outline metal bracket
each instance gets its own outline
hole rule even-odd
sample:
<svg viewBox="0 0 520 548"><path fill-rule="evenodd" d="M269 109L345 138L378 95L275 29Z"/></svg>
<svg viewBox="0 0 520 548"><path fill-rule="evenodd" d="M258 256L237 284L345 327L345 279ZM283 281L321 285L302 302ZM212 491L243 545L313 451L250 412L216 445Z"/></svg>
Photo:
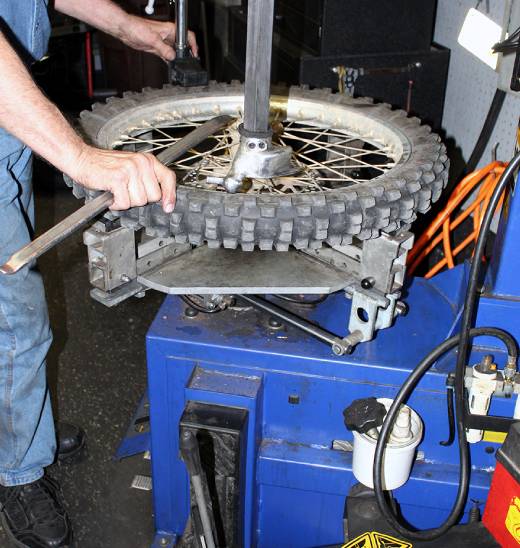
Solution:
<svg viewBox="0 0 520 548"><path fill-rule="evenodd" d="M407 255L413 244L413 234L404 231L391 235L382 232L381 237L346 246L339 246L306 252L333 266L350 271L353 281L344 287L347 297L353 299L348 329L351 334L357 334L357 342L365 342L373 339L376 331L390 327L396 316L407 313L407 306L400 299L406 268Z"/></svg>

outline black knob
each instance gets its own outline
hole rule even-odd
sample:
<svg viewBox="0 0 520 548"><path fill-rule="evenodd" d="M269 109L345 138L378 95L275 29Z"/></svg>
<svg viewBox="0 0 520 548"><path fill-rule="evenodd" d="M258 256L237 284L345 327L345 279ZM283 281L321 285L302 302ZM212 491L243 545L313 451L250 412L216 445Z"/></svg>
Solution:
<svg viewBox="0 0 520 548"><path fill-rule="evenodd" d="M352 402L352 404L343 411L345 425L349 430L361 433L366 433L373 429L382 425L386 414L386 408L382 403L378 402L375 397L369 398L359 399Z"/></svg>

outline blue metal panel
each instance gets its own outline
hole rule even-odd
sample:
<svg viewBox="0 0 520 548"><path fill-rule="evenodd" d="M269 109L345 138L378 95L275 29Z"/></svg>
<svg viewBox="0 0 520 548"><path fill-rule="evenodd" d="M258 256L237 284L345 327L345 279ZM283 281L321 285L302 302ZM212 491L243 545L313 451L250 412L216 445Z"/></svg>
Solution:
<svg viewBox="0 0 520 548"><path fill-rule="evenodd" d="M119 460L128 457L143 453L150 449L150 433L147 428L146 430L142 432L136 427L139 420L145 418L146 420L149 416L148 405L149 407L147 393L142 398L135 413L125 436L116 451L115 458Z"/></svg>
<svg viewBox="0 0 520 548"><path fill-rule="evenodd" d="M233 374L216 370L203 370L197 368L186 391L186 401L195 401L213 404L245 408L249 411L248 433L246 449L248 455L256 455L259 436L257 417L257 408L261 401L260 395L262 390L261 377ZM255 483L256 458L248 458L246 462L244 493L244 530L245 546L252 545L255 508L256 481Z"/></svg>
<svg viewBox="0 0 520 548"><path fill-rule="evenodd" d="M506 296L520 298L520 286L518 278L520 270L520 243L518 236L520 233L520 201L516 195L519 190L518 188L519 178L513 191L508 195L503 208L493 251L490 273L491 283L491 293L498 296Z"/></svg>
<svg viewBox="0 0 520 548"><path fill-rule="evenodd" d="M465 268L457 268L428 281L416 279L408 290L409 315L396 321L395 328L379 332L375 340L359 346L352 356L335 357L324 344L296 330L271 331L262 315L253 311L243 312L227 311L217 315L200 315L193 319L184 317L182 304L176 297L166 299L148 334L148 360L152 431L152 455L156 525L158 530L181 535L188 513L188 484L185 469L178 455L178 423L186 402L190 400L249 408L248 455L246 487L245 546L313 546L341 541L343 504L353 480L349 454L332 450L332 440L350 440L352 435L343 426L342 410L354 399L371 395L392 397L415 365L438 343L453 334L458 321L466 276ZM455 357L451 355L440 361L436 369L424 377L409 403L422 415L426 426L424 439L420 447L427 460L415 464L411 481L396 493L406 516L420 527L437 525L448 511L456 491L458 457L456 447L444 448L438 443L447 437L445 373L453 368ZM471 446L472 462L471 497L483 501L486 497L495 457L487 451L497 445L482 443ZM342 295L335 295L307 315L336 333L344 333L350 304ZM498 414L511 415L514 401L495 398L492 410ZM481 346L474 349L472 360L477 361L488 349ZM289 403L289 395L299 395L298 405ZM503 350L492 347L499 359Z"/></svg>
<svg viewBox="0 0 520 548"><path fill-rule="evenodd" d="M345 502L345 495L335 495L325 494L319 491L305 491L261 483L259 495L259 504L262 508L258 528L258 548L309 546L314 547L342 544L343 536L343 509Z"/></svg>
<svg viewBox="0 0 520 548"><path fill-rule="evenodd" d="M341 543L342 539L342 518L345 501L345 494L356 483L351 471L351 453L265 441L259 457L257 481L262 486L258 504L262 506L259 527L259 546L317 546ZM425 462L418 462L408 483L395 493L407 518L417 527L430 527L445 519L456 494L458 478L458 467ZM480 471L473 473L470 499L485 500L489 486L489 472ZM284 525L272 527L279 522Z"/></svg>

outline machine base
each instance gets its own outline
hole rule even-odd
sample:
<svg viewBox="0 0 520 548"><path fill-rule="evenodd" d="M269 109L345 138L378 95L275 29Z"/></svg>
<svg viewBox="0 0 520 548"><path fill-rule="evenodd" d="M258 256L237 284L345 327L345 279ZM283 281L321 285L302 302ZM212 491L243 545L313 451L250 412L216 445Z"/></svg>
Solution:
<svg viewBox="0 0 520 548"><path fill-rule="evenodd" d="M327 346L292 328L272 329L264 314L247 308L187 318L181 300L168 296L153 323L147 339L156 530L182 536L190 510L187 470L179 457L179 423L189 401L245 409L248 416L245 439L245 465L240 485L242 513L240 521L240 545L266 547L281 546L312 547L344 543L343 517L345 500L356 481L352 474L351 434L344 426L342 412L354 399L368 397L393 397L411 370L434 346L456 332L465 284L465 269L459 268L441 275L431 281L416 279L408 290L409 316L398 318L393 328L378 333L374 341L360 345L350 357L332 357ZM426 430L409 482L394 493L406 519L419 529L438 525L448 514L459 483L457 446L443 447L438 443L447 438L446 375L454 366L454 355L448 355L422 380L408 404L422 416ZM471 446L473 467L469 498L485 503L499 444L483 442ZM349 314L350 302L338 293L312 310L292 309L334 332ZM516 399L493 398L491 409L492 414L511 416ZM475 346L471 364L479 360L490 348ZM499 364L503 349L491 348Z"/></svg>

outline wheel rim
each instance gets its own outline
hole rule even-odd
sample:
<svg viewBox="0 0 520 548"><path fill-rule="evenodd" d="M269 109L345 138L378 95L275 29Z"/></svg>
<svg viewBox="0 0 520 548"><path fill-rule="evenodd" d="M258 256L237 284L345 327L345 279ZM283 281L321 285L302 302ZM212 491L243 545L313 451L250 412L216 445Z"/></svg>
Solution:
<svg viewBox="0 0 520 548"><path fill-rule="evenodd" d="M289 145L294 149L293 160L301 169L296 176L249 181L242 192L254 194L290 194L327 192L372 182L389 173L409 156L409 144L405 136L395 128L362 113L374 107L369 103L352 106L310 99L274 97L271 104L275 146ZM223 188L211 182L213 178L221 178L226 175L239 142L238 125L241 121L243 95L204 96L187 99L162 99L131 110L112 119L110 126L102 128L98 135L98 143L105 148L135 150L156 153L172 144L202 122L218 114L228 114L237 117L237 122L229 128L207 140L176 163L174 168L178 177L178 184L211 192L222 192Z"/></svg>

